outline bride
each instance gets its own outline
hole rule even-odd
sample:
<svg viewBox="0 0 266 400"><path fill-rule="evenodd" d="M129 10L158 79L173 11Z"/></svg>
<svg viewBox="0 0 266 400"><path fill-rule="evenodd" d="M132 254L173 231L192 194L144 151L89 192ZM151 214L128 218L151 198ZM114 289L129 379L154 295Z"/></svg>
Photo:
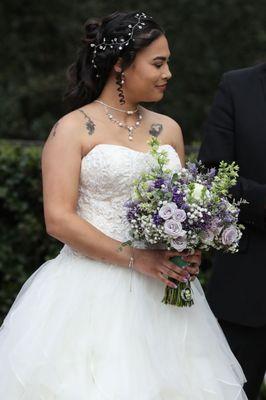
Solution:
<svg viewBox="0 0 266 400"><path fill-rule="evenodd" d="M86 33L77 60L69 69L70 86L67 96L73 111L63 117L55 124L44 146L42 160L45 220L48 234L65 244L58 256L42 265L26 282L6 317L0 332L0 398L6 400L246 400L242 387L245 378L206 302L204 295L196 276L199 270L200 254L182 257L191 264L183 270L170 262L169 258L180 253L169 251L127 247L118 252L119 245L128 239L128 225L125 214L124 202L129 198L133 180L148 167L150 156L147 141L154 135L160 140L160 148L167 151L171 169L179 169L184 163L184 148L181 130L178 124L169 117L152 112L139 104L146 102L156 102L161 100L171 75L168 64L170 54L166 37L162 29L151 17L139 12L117 12L98 21L88 21L85 26ZM191 279L195 304L192 308L178 308L161 303L165 285L173 286L168 277L173 277L180 281Z"/></svg>

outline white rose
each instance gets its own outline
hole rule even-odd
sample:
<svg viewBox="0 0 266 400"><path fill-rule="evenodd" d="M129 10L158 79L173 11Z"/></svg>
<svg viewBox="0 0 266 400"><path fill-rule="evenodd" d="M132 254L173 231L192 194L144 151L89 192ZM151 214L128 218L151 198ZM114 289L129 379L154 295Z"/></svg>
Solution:
<svg viewBox="0 0 266 400"><path fill-rule="evenodd" d="M193 190L192 194L192 198L193 196L194 200L199 201L201 198L203 189L205 189L205 186L201 184L197 183L196 182ZM206 193L208 192L207 190Z"/></svg>
<svg viewBox="0 0 266 400"><path fill-rule="evenodd" d="M193 190L192 195L195 200L200 200L201 198L202 191L204 187L202 184L197 183L196 182Z"/></svg>

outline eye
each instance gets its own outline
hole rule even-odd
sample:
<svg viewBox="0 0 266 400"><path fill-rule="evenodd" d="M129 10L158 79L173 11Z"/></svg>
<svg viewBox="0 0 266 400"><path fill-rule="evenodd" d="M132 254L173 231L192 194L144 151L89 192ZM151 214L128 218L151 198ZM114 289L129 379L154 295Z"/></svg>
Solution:
<svg viewBox="0 0 266 400"><path fill-rule="evenodd" d="M159 69L163 64L154 64L155 67Z"/></svg>

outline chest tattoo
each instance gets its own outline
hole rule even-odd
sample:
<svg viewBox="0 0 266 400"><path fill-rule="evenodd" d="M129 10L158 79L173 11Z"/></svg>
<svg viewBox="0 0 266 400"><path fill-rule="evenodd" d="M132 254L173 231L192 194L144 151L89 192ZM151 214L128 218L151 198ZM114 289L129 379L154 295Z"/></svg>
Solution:
<svg viewBox="0 0 266 400"><path fill-rule="evenodd" d="M152 123L150 130L149 129L149 134L152 136L157 137L159 136L163 129L163 125L159 123L154 123L153 125Z"/></svg>

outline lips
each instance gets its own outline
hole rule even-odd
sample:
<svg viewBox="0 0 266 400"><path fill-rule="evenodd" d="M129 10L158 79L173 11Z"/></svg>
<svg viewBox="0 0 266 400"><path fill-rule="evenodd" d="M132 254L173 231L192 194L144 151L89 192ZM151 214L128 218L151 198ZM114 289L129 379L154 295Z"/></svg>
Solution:
<svg viewBox="0 0 266 400"><path fill-rule="evenodd" d="M155 86L160 90L163 91L166 89L167 85L168 84L163 84L165 85L159 85Z"/></svg>

